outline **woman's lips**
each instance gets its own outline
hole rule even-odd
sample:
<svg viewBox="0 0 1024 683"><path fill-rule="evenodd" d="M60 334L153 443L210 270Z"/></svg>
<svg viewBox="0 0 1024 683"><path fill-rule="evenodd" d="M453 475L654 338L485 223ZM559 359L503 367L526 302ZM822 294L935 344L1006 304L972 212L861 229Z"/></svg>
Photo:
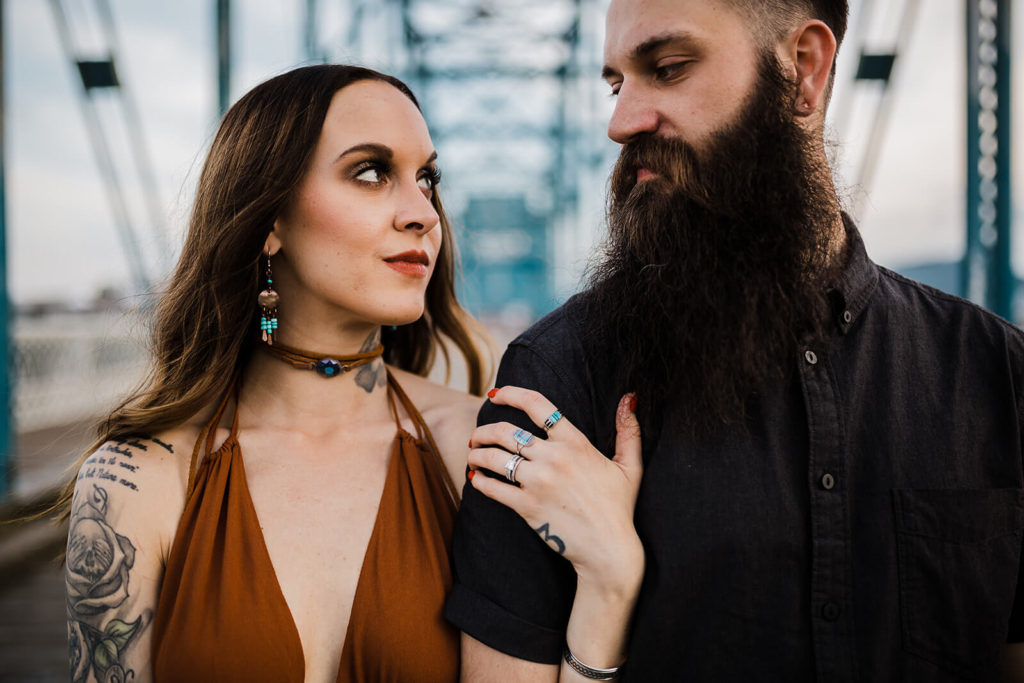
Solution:
<svg viewBox="0 0 1024 683"><path fill-rule="evenodd" d="M399 261L385 261L386 265L401 274L418 277L426 277L430 271L428 265L422 263L397 260Z"/></svg>
<svg viewBox="0 0 1024 683"><path fill-rule="evenodd" d="M387 265L397 272L414 277L426 277L429 273L429 264L430 260L425 252L416 250L410 250L385 259L384 260Z"/></svg>

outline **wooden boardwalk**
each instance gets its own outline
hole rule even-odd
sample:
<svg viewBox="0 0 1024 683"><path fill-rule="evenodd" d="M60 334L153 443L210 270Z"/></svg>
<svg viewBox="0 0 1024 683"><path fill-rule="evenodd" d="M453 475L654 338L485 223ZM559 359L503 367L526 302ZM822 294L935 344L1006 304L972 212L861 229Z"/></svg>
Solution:
<svg viewBox="0 0 1024 683"><path fill-rule="evenodd" d="M54 561L64 546L65 532L48 519L20 523L7 521L18 516L22 506L39 504L52 499L54 490L66 479L69 467L91 440L91 424L74 424L19 435L13 465L13 485L0 515L0 657L0 683L31 683L68 680L63 571Z"/></svg>
<svg viewBox="0 0 1024 683"><path fill-rule="evenodd" d="M32 563L20 577L0 587L0 683L66 682L69 676L66 636L63 571L54 561L45 559Z"/></svg>

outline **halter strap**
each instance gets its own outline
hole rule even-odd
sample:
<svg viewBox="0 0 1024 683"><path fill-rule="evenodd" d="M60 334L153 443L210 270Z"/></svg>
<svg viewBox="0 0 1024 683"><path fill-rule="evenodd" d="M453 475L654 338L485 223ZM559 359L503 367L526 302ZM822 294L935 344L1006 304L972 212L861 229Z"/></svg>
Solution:
<svg viewBox="0 0 1024 683"><path fill-rule="evenodd" d="M239 395L241 380L237 373L224 393L212 418L200 432L194 446L190 461L186 491L186 499L191 497L195 483L195 477L197 461L201 448L204 456L208 456L211 450L217 427L222 419L230 399L234 398L236 403L229 439L236 437L238 428L238 419L237 400Z"/></svg>
<svg viewBox="0 0 1024 683"><path fill-rule="evenodd" d="M390 371L387 372L389 402L398 427L401 430L401 423L393 396L397 396L403 407L415 424L418 438L422 441L426 442L439 470L452 501L457 508L460 502L459 493L441 457L439 449L424 419Z"/></svg>
<svg viewBox="0 0 1024 683"><path fill-rule="evenodd" d="M441 473L446 489L457 508L460 500L458 491L440 455L440 451L424 419L389 370L387 372L389 405L397 427L402 430L401 419L394 399L396 395L404 409L413 421L419 439L427 444ZM236 438L238 431L238 411L237 406L241 380L237 374L223 395L213 416L201 431L197 439L191 456L186 490L186 499L191 497L195 483L197 460L201 449L205 458L210 454L218 425L222 420L229 401L234 397L236 406L228 439Z"/></svg>
<svg viewBox="0 0 1024 683"><path fill-rule="evenodd" d="M388 387L386 392L389 408L398 429L403 429L399 412L395 400L395 392L392 388L392 382L397 386L389 370L386 371L388 382ZM416 423L417 437L421 439L423 438L420 432L420 428L418 423Z"/></svg>

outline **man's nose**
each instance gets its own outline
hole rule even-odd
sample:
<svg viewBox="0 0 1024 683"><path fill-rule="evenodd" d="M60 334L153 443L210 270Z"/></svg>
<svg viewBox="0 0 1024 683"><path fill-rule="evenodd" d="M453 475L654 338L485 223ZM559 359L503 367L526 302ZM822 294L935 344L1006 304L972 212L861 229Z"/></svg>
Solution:
<svg viewBox="0 0 1024 683"><path fill-rule="evenodd" d="M660 125L660 117L656 109L640 89L623 82L617 96L615 108L608 125L608 137L619 144L624 144L630 141L638 135L655 133Z"/></svg>

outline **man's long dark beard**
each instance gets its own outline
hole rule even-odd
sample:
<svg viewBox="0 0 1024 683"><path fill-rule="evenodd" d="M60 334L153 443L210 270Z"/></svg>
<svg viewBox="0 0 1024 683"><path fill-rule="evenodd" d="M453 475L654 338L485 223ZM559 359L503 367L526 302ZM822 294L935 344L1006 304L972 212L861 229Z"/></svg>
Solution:
<svg viewBox="0 0 1024 683"><path fill-rule="evenodd" d="M763 57L757 83L735 122L715 133L698 152L683 141L647 136L625 145L611 179L608 237L601 262L592 269L588 296L588 333L605 347L610 365L619 370L620 389L637 392L641 410L649 415L668 403L694 435L706 434L727 423L743 420L746 400L764 382L785 377L802 343L820 338L829 310L826 293L829 236L839 211L826 162L816 160L808 135L798 126L792 113L796 86L786 79L773 56ZM642 167L655 172L655 177L637 185L635 172Z"/></svg>

